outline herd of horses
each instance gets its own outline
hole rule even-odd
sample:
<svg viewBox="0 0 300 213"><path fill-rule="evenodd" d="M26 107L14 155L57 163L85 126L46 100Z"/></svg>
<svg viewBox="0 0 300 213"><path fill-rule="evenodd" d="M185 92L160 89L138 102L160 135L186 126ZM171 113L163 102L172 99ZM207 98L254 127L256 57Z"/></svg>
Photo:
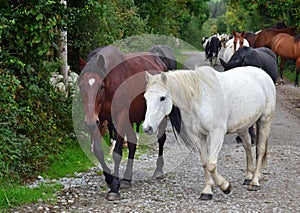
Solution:
<svg viewBox="0 0 300 213"><path fill-rule="evenodd" d="M177 64L175 55L171 48L165 45L155 45L146 52L123 53L119 48L111 45L100 47L90 52L85 61L80 59L81 72L78 82L85 115L84 122L87 130L91 136L91 150L99 161L107 184L109 188L106 199L112 201L120 199L120 188L130 188L133 174L133 165L137 142L137 137L133 128L134 124L140 125L143 121L142 129L147 134L157 134L159 148L154 177L161 177L163 173L163 149L166 139L166 128L169 117L176 137L188 147L199 150L205 178L205 186L200 198L204 200L212 199L212 190L213 184L219 186L222 191L227 194L231 192L231 184L217 172L217 159L226 133L237 133L241 139L246 152L247 168L244 184L249 185L248 190L258 190L260 186L261 170L266 161L267 146L272 116L275 110L276 96L274 83L277 79L277 61L275 53L285 59L296 57L287 55L288 51L278 50L282 46L280 40L289 35L279 30L266 29L256 34L255 43L261 42L263 47L257 48L245 47L247 33L234 33L234 37L229 44L231 57L226 61L220 60L226 72L217 72L210 66L199 67L192 70L177 70ZM113 153L114 171L105 162L104 152L101 142L107 128L116 142ZM120 178L119 169L122 158L122 148L125 137L127 138L129 151L126 169L123 178ZM248 130L253 124L257 124L256 133L257 156L255 168L252 161L251 144L252 136ZM217 40L217 50L229 42L225 36L220 39L209 39L206 44L208 48ZM300 66L300 46L295 41L296 37L289 42L294 42L292 46L298 50L292 53L299 56L296 60L297 69L297 79ZM214 57L207 47L207 57ZM265 48L268 44L272 50ZM285 42L284 49L289 46ZM275 41L270 43L270 39Z"/></svg>
<svg viewBox="0 0 300 213"><path fill-rule="evenodd" d="M284 66L287 60L291 59L296 61L296 75L294 83L295 87L299 85L298 80L300 69L300 34L297 36L295 27L288 27L283 23L278 23L270 28L263 29L255 33L251 32L244 32L238 33L234 31L231 39L227 36L228 39L224 48L225 48L224 55L219 58L223 61L220 63L224 66L224 62L228 62L237 51L240 47L244 47L243 49L250 52L248 49L268 48L276 55L276 64L280 56L280 78L278 79L278 83L283 83L283 72ZM203 37L202 41L206 54L207 59L211 60L211 65L216 65L218 54L221 48L220 42L224 41L220 36L226 37L226 35L221 35L221 36L217 34L210 37ZM216 63L212 64L213 57ZM245 52L240 51L239 53L245 54ZM216 46L220 47L216 51Z"/></svg>

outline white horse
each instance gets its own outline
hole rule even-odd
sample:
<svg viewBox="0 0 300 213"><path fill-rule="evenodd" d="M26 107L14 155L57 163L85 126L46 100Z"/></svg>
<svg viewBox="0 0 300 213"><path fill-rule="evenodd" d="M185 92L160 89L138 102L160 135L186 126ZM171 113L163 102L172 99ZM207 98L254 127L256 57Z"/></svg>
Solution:
<svg viewBox="0 0 300 213"><path fill-rule="evenodd" d="M244 37L245 35L244 30L242 33L238 33L234 31L233 32L233 38L227 41L225 47L224 55L223 56L223 60L226 62L228 62L232 56L240 47L244 46L249 47L249 42Z"/></svg>
<svg viewBox="0 0 300 213"><path fill-rule="evenodd" d="M143 125L143 129L146 134L155 134L159 127L160 122L168 115L174 128L180 139L189 147L197 147L200 152L201 162L204 170L205 182L205 186L200 198L204 200L208 200L212 199L212 184L215 183L224 193L228 194L231 190L231 186L229 182L217 172L217 160L224 138L227 133L237 133L242 139L246 154L247 163L246 174L244 184L249 185L248 190L258 190L260 187L259 181L261 176L261 170L266 162L267 147L272 117L275 111L276 95L275 87L273 82L269 75L259 68L249 66L235 68L226 72L218 72L210 67L200 67L195 70L181 70L152 76L146 72L146 78L148 82L144 96L147 104L147 109ZM257 158L255 171L253 165L253 160L251 150L251 140L247 129L255 123L257 124Z"/></svg>

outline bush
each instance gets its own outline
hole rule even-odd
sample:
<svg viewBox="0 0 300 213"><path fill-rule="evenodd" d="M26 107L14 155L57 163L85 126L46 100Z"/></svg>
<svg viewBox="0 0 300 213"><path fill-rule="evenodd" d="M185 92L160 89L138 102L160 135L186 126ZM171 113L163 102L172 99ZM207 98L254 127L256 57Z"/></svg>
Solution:
<svg viewBox="0 0 300 213"><path fill-rule="evenodd" d="M64 9L59 2L55 1L44 0L36 1L7 1L1 6L0 31L1 44L0 55L0 151L0 178L6 177L20 179L30 178L36 175L36 172L44 168L51 156L63 149L65 145L64 138L70 136L73 132L71 116L72 98L56 92L49 82L51 72L59 72L60 62L56 57L57 45L59 42L59 33L65 25L65 20L63 19Z"/></svg>

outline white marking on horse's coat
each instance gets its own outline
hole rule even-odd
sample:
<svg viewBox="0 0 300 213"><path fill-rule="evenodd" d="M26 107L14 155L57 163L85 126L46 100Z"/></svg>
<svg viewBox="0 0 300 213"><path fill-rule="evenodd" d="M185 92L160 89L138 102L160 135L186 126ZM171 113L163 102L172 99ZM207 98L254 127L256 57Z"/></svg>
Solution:
<svg viewBox="0 0 300 213"><path fill-rule="evenodd" d="M92 78L88 80L89 85L92 86L94 84L95 80L96 79Z"/></svg>

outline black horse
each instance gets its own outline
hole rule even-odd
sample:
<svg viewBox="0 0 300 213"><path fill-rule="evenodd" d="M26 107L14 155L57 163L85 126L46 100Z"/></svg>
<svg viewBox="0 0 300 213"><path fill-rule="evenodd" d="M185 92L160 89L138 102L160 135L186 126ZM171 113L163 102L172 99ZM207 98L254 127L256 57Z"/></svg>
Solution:
<svg viewBox="0 0 300 213"><path fill-rule="evenodd" d="M173 51L172 48L166 45L153 45L148 51L151 53L153 53L159 56L159 58L163 61L166 66L168 70L176 70L177 68L177 62Z"/></svg>
<svg viewBox="0 0 300 213"><path fill-rule="evenodd" d="M254 66L263 69L272 79L275 85L278 77L278 70L276 57L275 53L271 50L265 47L261 47L255 49L251 47L243 47L238 49L227 63L222 59L220 57L220 61L223 67L224 67L224 71L237 67L246 66ZM252 143L255 143L255 135L253 127L250 127L249 130L250 136L251 134L251 139ZM236 138L237 142L241 142L241 139L238 137Z"/></svg>
<svg viewBox="0 0 300 213"><path fill-rule="evenodd" d="M212 65L216 66L217 64L217 60L219 52L222 46L221 45L221 41L217 38L219 37L213 36L208 41L205 48L205 53L210 62L210 65ZM214 59L214 64L213 62Z"/></svg>
<svg viewBox="0 0 300 213"><path fill-rule="evenodd" d="M254 66L263 69L272 79L274 83L276 83L278 76L278 70L276 56L274 52L268 48L264 47L256 48L255 49L251 47L242 47L234 53L234 54L231 58L227 63L223 60L220 57L220 61L223 67L224 67L224 71L237 67L244 66Z"/></svg>

